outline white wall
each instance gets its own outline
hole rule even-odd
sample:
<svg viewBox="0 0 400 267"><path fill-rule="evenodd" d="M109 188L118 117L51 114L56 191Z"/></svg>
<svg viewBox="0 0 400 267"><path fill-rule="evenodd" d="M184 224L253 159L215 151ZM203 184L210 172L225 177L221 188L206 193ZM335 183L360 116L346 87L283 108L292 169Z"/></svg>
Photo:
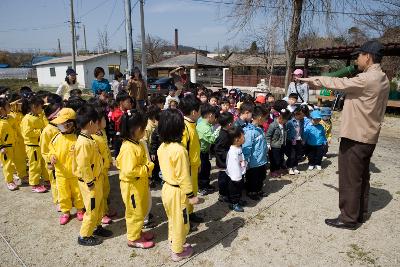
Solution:
<svg viewBox="0 0 400 267"><path fill-rule="evenodd" d="M111 82L113 79L113 75L109 75L108 65L120 65L120 69L123 74L127 67L127 59L125 55L113 54L105 56L96 58L83 62L77 62L76 70L77 74L77 78L80 88L90 88L92 81L94 78L94 69L98 66L102 67L105 71L105 78ZM48 87L58 87L65 79L67 67L72 65L70 63L58 63L60 64L42 65L36 67L39 86ZM55 67L56 76L52 77L50 75L50 68Z"/></svg>
<svg viewBox="0 0 400 267"><path fill-rule="evenodd" d="M108 65L120 65L120 70L123 74L127 68L127 59L125 55L113 54L114 55L110 55L86 61L84 67L84 72L86 88L90 88L92 82L94 78L94 69L97 67L102 67L105 71L105 78L112 82L114 76L109 74Z"/></svg>

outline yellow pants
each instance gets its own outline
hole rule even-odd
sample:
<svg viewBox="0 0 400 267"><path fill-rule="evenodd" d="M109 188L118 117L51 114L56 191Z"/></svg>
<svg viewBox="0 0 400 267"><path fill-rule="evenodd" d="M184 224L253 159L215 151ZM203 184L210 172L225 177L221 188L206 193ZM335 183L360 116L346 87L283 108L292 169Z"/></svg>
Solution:
<svg viewBox="0 0 400 267"><path fill-rule="evenodd" d="M188 198L182 191L179 187L174 187L166 183L164 183L162 190L162 200L168 219L168 239L172 244L171 250L175 253L181 253L183 250L183 246L186 241L186 237L189 232L189 219L187 210L188 206Z"/></svg>
<svg viewBox="0 0 400 267"><path fill-rule="evenodd" d="M191 176L193 191L194 195L197 196L198 190L198 179L199 167L191 167L190 172L191 170ZM188 204L188 214L192 214L194 210L194 206L189 203Z"/></svg>
<svg viewBox="0 0 400 267"><path fill-rule="evenodd" d="M7 154L0 154L0 160L3 166L2 168L3 170L3 175L7 184L13 182L13 175L15 172L14 161L13 163L14 157L14 152L12 147L7 147L6 149L5 147L6 153Z"/></svg>
<svg viewBox="0 0 400 267"><path fill-rule="evenodd" d="M84 205L77 178L76 177L68 178L63 177L59 175L57 177L57 183L58 199L60 206L60 208L63 213L67 213L71 210L73 206L77 209L80 210L84 208Z"/></svg>
<svg viewBox="0 0 400 267"><path fill-rule="evenodd" d="M27 155L25 150L25 146L23 140L17 140L14 147L13 145L14 151L14 156L15 154L14 160L15 168L17 172L17 174L19 178L23 178L28 176L27 169L26 161L27 159Z"/></svg>
<svg viewBox="0 0 400 267"><path fill-rule="evenodd" d="M47 169L48 174L50 183L51 185L51 190L53 202L55 204L59 203L58 196L58 192L56 179L55 170L51 170Z"/></svg>
<svg viewBox="0 0 400 267"><path fill-rule="evenodd" d="M148 178L140 178L138 179L134 178L134 181L130 182L120 181L120 185L122 198L125 205L125 215L127 231L127 239L131 241L135 241L141 237L142 228L144 223L144 219L148 210L148 197L149 193Z"/></svg>
<svg viewBox="0 0 400 267"><path fill-rule="evenodd" d="M92 236L94 231L97 226L101 224L102 214L103 208L104 210L103 203L103 181L100 176L94 183L94 189L90 190L86 183L80 181L78 182L81 193L86 210L81 227L80 232L80 237L88 237Z"/></svg>
<svg viewBox="0 0 400 267"><path fill-rule="evenodd" d="M104 207L103 211L102 216L106 215L108 212L108 199L110 191L110 186L108 174L108 171L106 171L101 174L103 178L103 207Z"/></svg>
<svg viewBox="0 0 400 267"><path fill-rule="evenodd" d="M41 176L45 181L49 181L46 164L41 154L41 151L39 146L26 146L26 152L28 157L29 165L29 182L30 186L39 185Z"/></svg>

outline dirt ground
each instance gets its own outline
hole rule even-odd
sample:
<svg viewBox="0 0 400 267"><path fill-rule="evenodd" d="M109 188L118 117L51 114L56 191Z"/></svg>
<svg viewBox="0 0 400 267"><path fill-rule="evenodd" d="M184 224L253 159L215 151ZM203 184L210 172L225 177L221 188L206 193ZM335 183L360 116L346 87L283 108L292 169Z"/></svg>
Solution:
<svg viewBox="0 0 400 267"><path fill-rule="evenodd" d="M0 201L2 205L0 212L0 266L178 266L182 265L191 266L340 266L400 266L400 190L399 169L400 135L400 119L387 117L385 121L380 138L371 163L370 220L355 231L342 230L329 227L324 224L324 219L336 217L338 213L338 191L337 164L338 142L336 137L330 149L329 158L323 162L323 171L305 171L306 166L303 162L300 167L302 173L298 176L285 176L280 179L269 179L265 184L265 189L271 195L257 203L249 200L244 213L231 212L226 205L217 201L217 193L205 197L206 202L197 207L198 214L205 218L206 222L199 225L199 231L190 234L187 241L194 244L195 255L187 261L176 263L169 261L170 252L167 242L167 223L160 197L160 189L153 191L153 213L158 224L155 230L157 244L155 248L147 250L127 248L125 234L126 230L118 181L118 176L115 171L110 173L110 181L112 185L111 207L118 210L119 217L109 228L114 232L114 236L104 241L102 245L94 247L84 247L76 245L80 223L75 219L63 227L58 224L58 214L50 201L50 194L33 194L27 186L15 192L8 191L4 186L0 186ZM337 138L338 125L335 121L334 134ZM216 170L214 170L214 182L216 177Z"/></svg>

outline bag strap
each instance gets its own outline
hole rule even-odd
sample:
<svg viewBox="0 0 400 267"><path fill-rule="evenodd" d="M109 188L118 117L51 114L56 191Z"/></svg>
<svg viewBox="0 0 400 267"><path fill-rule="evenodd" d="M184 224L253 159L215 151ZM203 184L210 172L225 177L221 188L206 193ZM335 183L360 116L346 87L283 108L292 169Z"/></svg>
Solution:
<svg viewBox="0 0 400 267"><path fill-rule="evenodd" d="M302 102L303 103L304 103L304 99L302 97L299 93L299 91L298 91L296 82L294 82L296 92L298 96L298 98L299 96Z"/></svg>

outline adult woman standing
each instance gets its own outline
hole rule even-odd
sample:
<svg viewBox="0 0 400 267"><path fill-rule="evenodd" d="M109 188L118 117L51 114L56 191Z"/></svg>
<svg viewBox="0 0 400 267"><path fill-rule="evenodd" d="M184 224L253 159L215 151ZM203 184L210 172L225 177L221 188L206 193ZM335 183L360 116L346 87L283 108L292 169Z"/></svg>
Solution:
<svg viewBox="0 0 400 267"><path fill-rule="evenodd" d="M107 94L111 92L111 86L108 80L104 78L105 74L105 72L103 68L101 67L96 67L94 71L94 74L95 78L92 82L92 89L94 96L102 94L103 92L107 93Z"/></svg>
<svg viewBox="0 0 400 267"><path fill-rule="evenodd" d="M308 103L309 97L309 88L308 84L296 79L304 77L303 76L303 71L300 69L296 69L293 73L293 75L294 81L289 84L288 91L286 97L288 98L291 93L295 93L299 96L297 102L302 103Z"/></svg>
<svg viewBox="0 0 400 267"><path fill-rule="evenodd" d="M142 77L140 70L136 67L135 69L134 67L134 76L130 78L130 79L127 86L127 90L131 97L132 97L136 100L137 106L138 108L143 109L145 105L145 103L147 99L147 89L146 84Z"/></svg>
<svg viewBox="0 0 400 267"><path fill-rule="evenodd" d="M66 70L66 74L65 81L61 83L56 92L56 94L60 95L64 100L66 100L70 97L70 93L69 92L74 89L78 89L78 84L76 74L77 76L77 74L74 69L70 68L69 68Z"/></svg>

